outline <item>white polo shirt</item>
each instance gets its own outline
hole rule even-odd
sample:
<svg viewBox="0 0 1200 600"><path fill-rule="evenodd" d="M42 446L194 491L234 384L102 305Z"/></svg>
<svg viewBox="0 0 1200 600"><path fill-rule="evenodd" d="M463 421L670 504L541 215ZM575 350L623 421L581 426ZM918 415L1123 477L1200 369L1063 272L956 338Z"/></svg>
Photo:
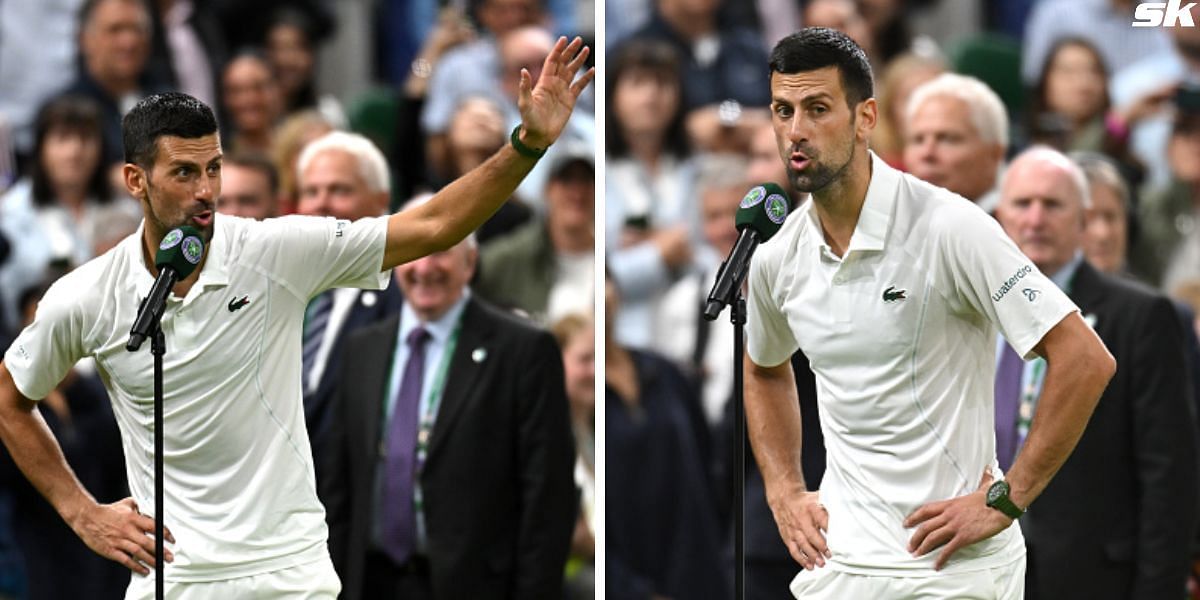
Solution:
<svg viewBox="0 0 1200 600"><path fill-rule="evenodd" d="M931 576L938 551L915 559L905 550L913 531L901 523L919 505L975 492L986 467L1000 478L995 456L994 419L995 336L998 329L1021 355L1028 356L1044 334L1077 307L1023 255L993 219L968 200L893 169L872 154L873 172L862 211L844 258L837 258L826 243L811 201L791 215L776 236L758 250L751 267L748 300L747 352L756 365L782 365L798 347L809 357L815 377L828 462L820 496L829 513L828 544L833 555L826 568L867 575ZM1025 552L1019 528L1013 525L996 536L958 551L942 572L962 572L1005 565Z"/></svg>
<svg viewBox="0 0 1200 600"><path fill-rule="evenodd" d="M326 557L328 530L315 490L313 462L301 401L301 343L304 308L313 294L334 286L386 287L389 277L381 271L386 235L386 217L349 222L325 218L291 216L260 222L220 214L202 272L184 300L171 295L162 322L166 343L164 362L165 523L176 537L174 562L165 566L166 581L193 582L238 578L296 566ZM21 333L4 358L20 393L32 399L43 399L77 360L91 355L108 390L122 437L130 489L143 514L154 512L153 443L153 361L148 340L137 353L126 352L125 345L141 299L148 294L154 280L144 265L141 228L109 252L64 276L51 287L39 305L35 321Z"/></svg>

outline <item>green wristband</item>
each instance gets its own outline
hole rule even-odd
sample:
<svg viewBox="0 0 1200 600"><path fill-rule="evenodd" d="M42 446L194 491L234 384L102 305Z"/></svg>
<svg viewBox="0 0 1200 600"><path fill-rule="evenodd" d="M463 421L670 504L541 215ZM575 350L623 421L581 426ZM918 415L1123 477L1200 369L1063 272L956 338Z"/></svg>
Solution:
<svg viewBox="0 0 1200 600"><path fill-rule="evenodd" d="M519 140L520 123L513 129L510 140L513 147L520 155L530 158L539 159L547 153L548 148L540 149L533 149Z"/></svg>

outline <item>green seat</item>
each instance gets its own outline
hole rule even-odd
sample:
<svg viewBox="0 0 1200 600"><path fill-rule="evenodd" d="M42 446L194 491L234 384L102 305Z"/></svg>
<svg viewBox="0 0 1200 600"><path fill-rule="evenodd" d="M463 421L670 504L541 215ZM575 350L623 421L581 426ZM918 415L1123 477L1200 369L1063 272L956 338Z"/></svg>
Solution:
<svg viewBox="0 0 1200 600"><path fill-rule="evenodd" d="M950 51L951 64L955 72L975 77L981 80L997 93L1008 111L1010 120L1016 119L1023 111L1026 95L1021 78L1021 47L1019 42L1003 35L992 33L984 33L959 42Z"/></svg>

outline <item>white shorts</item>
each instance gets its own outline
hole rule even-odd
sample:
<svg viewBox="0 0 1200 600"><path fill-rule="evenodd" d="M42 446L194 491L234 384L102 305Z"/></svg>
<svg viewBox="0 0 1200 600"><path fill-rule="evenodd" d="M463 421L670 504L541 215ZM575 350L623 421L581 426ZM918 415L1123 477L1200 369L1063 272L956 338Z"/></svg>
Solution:
<svg viewBox="0 0 1200 600"><path fill-rule="evenodd" d="M1001 567L962 573L929 577L889 577L860 575L820 568L810 571L801 571L790 585L791 592L797 600L841 600L850 599L895 600L944 600L950 598L958 600L1024 600L1026 562L1025 556Z"/></svg>
<svg viewBox="0 0 1200 600"><path fill-rule="evenodd" d="M165 585L165 599L170 600L238 600L242 599L269 600L335 600L341 590L341 584L330 560L327 556L321 560L258 575L220 581L184 583L167 581ZM152 570L151 575L144 577L134 573L126 593L125 600L153 600L155 596L155 578Z"/></svg>

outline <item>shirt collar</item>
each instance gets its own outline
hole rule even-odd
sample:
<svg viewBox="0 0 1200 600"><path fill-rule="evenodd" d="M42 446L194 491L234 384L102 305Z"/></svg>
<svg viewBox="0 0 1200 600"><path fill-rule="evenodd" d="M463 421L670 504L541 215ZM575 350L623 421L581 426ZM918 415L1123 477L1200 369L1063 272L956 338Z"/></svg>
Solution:
<svg viewBox="0 0 1200 600"><path fill-rule="evenodd" d="M900 176L899 172L888 165L873 152L868 151L871 158L872 172L865 199L847 250L846 255L854 251L879 251L884 249L887 236L891 223ZM817 248L828 248L814 204L812 200L807 208L809 221L809 236Z"/></svg>
<svg viewBox="0 0 1200 600"><path fill-rule="evenodd" d="M410 303L404 302L401 311L401 320L397 338L402 342L406 340L409 333L419 325L424 327L433 339L439 343L444 343L450 336L459 321L466 304L472 295L469 287L465 287L462 296L438 319L423 323L412 308Z"/></svg>

